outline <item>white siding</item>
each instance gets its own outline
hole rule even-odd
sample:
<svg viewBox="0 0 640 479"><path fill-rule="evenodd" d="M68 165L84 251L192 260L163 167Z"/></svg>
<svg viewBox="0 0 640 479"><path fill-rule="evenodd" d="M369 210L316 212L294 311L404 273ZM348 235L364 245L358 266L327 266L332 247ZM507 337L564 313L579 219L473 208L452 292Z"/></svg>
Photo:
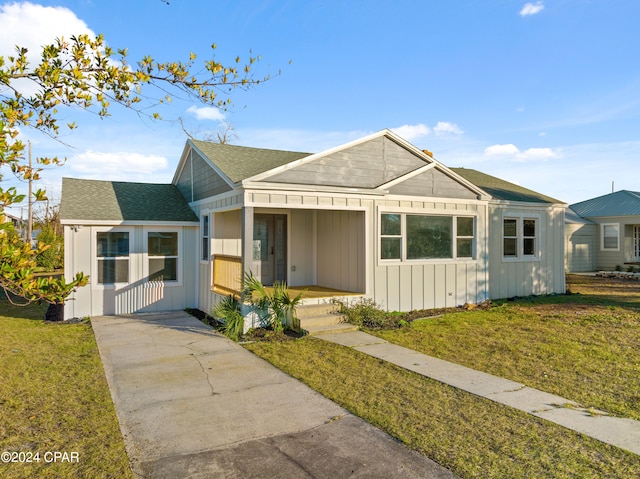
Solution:
<svg viewBox="0 0 640 479"><path fill-rule="evenodd" d="M596 269L595 257L596 253L598 234L598 226L593 224L570 223L565 226L566 240L565 239L566 262L566 272L590 272Z"/></svg>
<svg viewBox="0 0 640 479"><path fill-rule="evenodd" d="M354 292L363 292L365 288L365 282L364 213L360 211L334 211L318 210L317 215L317 285Z"/></svg>
<svg viewBox="0 0 640 479"><path fill-rule="evenodd" d="M491 299L507 298L511 297L548 294L565 292L564 249L564 207L540 207L521 205L490 204L489 243L489 287ZM538 256L532 259L520 258L516 260L503 258L503 245L502 226L504 217L519 216L526 217L534 217L538 219Z"/></svg>
<svg viewBox="0 0 640 479"><path fill-rule="evenodd" d="M70 226L65 226L65 241L68 246L65 250L65 277L72 278L77 272L81 271L90 276L89 284L72 295L65 307L65 318L101 315L122 314L183 309L196 306L196 278L193 273L196 267L197 257L192 254L197 247L197 227L158 227L179 231L180 239L178 283L148 282L145 276L146 265L145 236L147 232L156 229L152 226L123 226L110 228L87 225L75 232ZM110 229L125 230L130 232L129 280L128 284L102 285L97 283L96 232Z"/></svg>
<svg viewBox="0 0 640 479"><path fill-rule="evenodd" d="M427 309L458 306L467 303L479 303L488 298L486 279L487 273L486 234L486 205L478 202L468 203L439 200L408 201L401 199L386 199L376 202L380 211L391 211L414 214L473 215L476 223L476 247L474 259L455 260L451 259L414 261L409 261L399 264L386 264L379 260L378 243L379 236L378 223L379 215L376 213L371 224L370 234L372 238L370 246L374 252L373 259L373 300L387 310L409 311L416 309Z"/></svg>

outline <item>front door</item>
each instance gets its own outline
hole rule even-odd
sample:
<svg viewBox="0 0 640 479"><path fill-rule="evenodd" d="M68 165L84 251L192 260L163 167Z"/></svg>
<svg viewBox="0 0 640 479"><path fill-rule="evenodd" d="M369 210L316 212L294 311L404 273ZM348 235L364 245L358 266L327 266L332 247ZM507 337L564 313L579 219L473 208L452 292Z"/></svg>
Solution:
<svg viewBox="0 0 640 479"><path fill-rule="evenodd" d="M634 262L640 262L640 226L636 225L635 227L634 225Z"/></svg>
<svg viewBox="0 0 640 479"><path fill-rule="evenodd" d="M281 281L286 281L286 215L266 214L255 214L254 219L253 244L253 265L252 270L255 276L261 281L263 285L272 285L276 280Z"/></svg>

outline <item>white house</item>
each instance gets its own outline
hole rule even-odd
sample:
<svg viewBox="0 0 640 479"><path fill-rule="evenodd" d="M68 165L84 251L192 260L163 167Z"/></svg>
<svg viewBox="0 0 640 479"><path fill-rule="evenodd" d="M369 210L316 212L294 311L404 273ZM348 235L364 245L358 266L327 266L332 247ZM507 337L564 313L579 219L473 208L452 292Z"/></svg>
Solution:
<svg viewBox="0 0 640 479"><path fill-rule="evenodd" d="M371 299L388 310L404 311L477 303L488 299L564 292L564 215L567 204L474 170L447 167L392 132L386 130L317 154L260 149L188 140L170 186L64 179L60 217L65 227L65 276L82 270L91 276L90 285L78 291L66 310L66 317L195 307L207 312L222 298L239 290L242 272L252 271L266 286L279 279L294 287L309 287L335 295L356 294Z"/></svg>

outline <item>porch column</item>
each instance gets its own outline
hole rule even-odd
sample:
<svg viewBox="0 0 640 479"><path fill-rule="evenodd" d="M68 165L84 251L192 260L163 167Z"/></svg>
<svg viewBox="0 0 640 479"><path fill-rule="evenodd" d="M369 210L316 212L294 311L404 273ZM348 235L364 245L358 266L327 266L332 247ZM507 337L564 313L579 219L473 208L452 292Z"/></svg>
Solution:
<svg viewBox="0 0 640 479"><path fill-rule="evenodd" d="M253 236L254 214L254 207L244 206L242 209L242 221L241 244L242 270L243 274L251 270L253 258Z"/></svg>

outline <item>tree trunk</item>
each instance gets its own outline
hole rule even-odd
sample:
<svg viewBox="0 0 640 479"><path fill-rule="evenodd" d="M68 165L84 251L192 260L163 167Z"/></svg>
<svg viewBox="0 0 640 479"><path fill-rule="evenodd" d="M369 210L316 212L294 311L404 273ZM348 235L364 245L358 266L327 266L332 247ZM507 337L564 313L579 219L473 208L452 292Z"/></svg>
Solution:
<svg viewBox="0 0 640 479"><path fill-rule="evenodd" d="M64 320L64 303L56 304L50 303L46 312L45 317L45 321L51 321L58 322Z"/></svg>

